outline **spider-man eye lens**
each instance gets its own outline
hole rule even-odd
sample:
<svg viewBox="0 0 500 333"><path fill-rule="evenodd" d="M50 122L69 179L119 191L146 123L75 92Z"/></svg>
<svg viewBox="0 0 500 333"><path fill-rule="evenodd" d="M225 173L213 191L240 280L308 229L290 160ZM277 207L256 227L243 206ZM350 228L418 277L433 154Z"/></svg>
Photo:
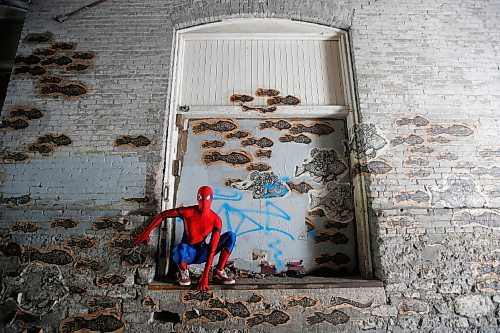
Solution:
<svg viewBox="0 0 500 333"><path fill-rule="evenodd" d="M199 200L202 200L203 198L201 194L199 194L198 197Z"/></svg>
<svg viewBox="0 0 500 333"><path fill-rule="evenodd" d="M209 194L206 198L206 200L211 200L211 196Z"/></svg>

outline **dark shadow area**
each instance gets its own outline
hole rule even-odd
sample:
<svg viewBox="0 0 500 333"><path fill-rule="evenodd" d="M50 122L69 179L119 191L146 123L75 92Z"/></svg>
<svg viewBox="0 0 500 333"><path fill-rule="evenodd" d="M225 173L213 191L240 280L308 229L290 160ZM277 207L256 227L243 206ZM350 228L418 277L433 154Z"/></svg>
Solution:
<svg viewBox="0 0 500 333"><path fill-rule="evenodd" d="M179 314L177 313L172 312L164 310L158 312L154 312L153 317L154 320L164 322L170 322L174 324L181 323L181 318Z"/></svg>
<svg viewBox="0 0 500 333"><path fill-rule="evenodd" d="M0 52L0 109L2 108L6 97L6 93L17 50L18 43L20 38L23 25L26 13L25 9L20 8L4 4L0 2Z"/></svg>

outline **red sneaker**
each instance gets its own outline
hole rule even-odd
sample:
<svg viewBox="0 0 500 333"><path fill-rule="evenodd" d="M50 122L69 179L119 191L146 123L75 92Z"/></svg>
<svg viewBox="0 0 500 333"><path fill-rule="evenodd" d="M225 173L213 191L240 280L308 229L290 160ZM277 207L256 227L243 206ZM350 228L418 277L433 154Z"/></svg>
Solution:
<svg viewBox="0 0 500 333"><path fill-rule="evenodd" d="M178 279L178 283L182 286L187 286L191 285L191 279L190 281L189 271L187 270L181 270L180 273L180 278Z"/></svg>
<svg viewBox="0 0 500 333"><path fill-rule="evenodd" d="M216 267L213 272L213 278L215 279L214 282L215 282L218 280L219 283L227 285L236 283L235 282L235 280L229 277L226 272L225 270L218 270Z"/></svg>

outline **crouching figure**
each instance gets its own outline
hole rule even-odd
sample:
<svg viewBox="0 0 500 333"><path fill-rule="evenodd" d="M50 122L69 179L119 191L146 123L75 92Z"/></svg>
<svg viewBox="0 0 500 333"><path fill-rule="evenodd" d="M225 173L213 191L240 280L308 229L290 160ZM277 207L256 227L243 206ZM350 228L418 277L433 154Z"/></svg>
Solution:
<svg viewBox="0 0 500 333"><path fill-rule="evenodd" d="M184 226L184 231L181 243L175 246L172 251L172 259L178 266L180 273L179 284L183 286L189 286L191 282L188 269L188 264L199 264L206 262L204 270L198 284L198 290L203 291L211 290L208 283L209 274L213 261L214 256L220 252L219 259L217 266L213 271L213 281L225 284L234 284L235 280L229 277L224 269L227 261L234 247L236 237L234 233L229 231L221 235L222 221L220 217L210 208L213 200L213 190L208 186L203 186L198 189L197 198L198 205L170 209L162 212L156 216L145 230L134 237L136 245L143 243L149 244L149 236L156 226L160 225L164 218L181 218ZM210 243L205 242L209 235L211 235Z"/></svg>

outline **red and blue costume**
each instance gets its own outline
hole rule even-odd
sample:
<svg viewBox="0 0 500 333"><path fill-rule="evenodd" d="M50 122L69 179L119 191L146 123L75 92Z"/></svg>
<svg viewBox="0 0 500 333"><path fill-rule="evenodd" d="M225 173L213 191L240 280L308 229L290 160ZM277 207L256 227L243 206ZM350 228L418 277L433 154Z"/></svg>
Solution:
<svg viewBox="0 0 500 333"><path fill-rule="evenodd" d="M182 219L184 226L184 233L181 243L175 246L172 251L172 258L177 264L181 272L187 272L187 265L206 262L205 268L198 284L198 291L210 290L208 283L209 272L213 262L213 257L218 253L220 253L216 271L223 271L226 263L234 247L236 237L234 233L229 231L221 235L222 221L218 215L210 209L213 198L213 192L211 188L207 186L203 186L198 189L197 197L198 205L194 206L176 208L164 211L157 215L146 229L134 238L136 244L140 244L144 242L149 243L149 235L155 227L159 225L164 218L174 218L178 217ZM210 243L206 243L206 240L211 233L211 238Z"/></svg>

